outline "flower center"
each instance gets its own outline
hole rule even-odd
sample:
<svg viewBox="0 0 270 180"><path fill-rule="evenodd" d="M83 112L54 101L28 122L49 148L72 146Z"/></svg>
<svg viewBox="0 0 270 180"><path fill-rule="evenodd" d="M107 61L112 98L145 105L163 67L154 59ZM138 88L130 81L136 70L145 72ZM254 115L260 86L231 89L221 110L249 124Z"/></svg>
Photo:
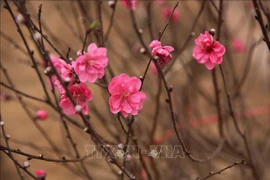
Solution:
<svg viewBox="0 0 270 180"><path fill-rule="evenodd" d="M130 92L124 92L123 95L124 98L128 98L130 96Z"/></svg>
<svg viewBox="0 0 270 180"><path fill-rule="evenodd" d="M76 99L76 103L79 104L83 103L85 101L85 97L84 96L79 94L80 95L77 95Z"/></svg>

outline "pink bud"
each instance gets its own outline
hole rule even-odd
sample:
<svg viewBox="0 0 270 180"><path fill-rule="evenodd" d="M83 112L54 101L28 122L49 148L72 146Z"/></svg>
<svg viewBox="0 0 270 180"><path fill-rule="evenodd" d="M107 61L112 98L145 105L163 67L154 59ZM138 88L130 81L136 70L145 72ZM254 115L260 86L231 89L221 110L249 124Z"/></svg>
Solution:
<svg viewBox="0 0 270 180"><path fill-rule="evenodd" d="M44 177L45 175L45 171L43 169L39 169L35 172L37 177Z"/></svg>
<svg viewBox="0 0 270 180"><path fill-rule="evenodd" d="M171 20L172 23L177 23L179 21L180 17L180 13L178 7L173 13L170 20ZM169 19L171 12L172 14L173 8L170 8L166 7L164 8L163 9L162 14L164 19L167 20L168 20L168 17Z"/></svg>
<svg viewBox="0 0 270 180"><path fill-rule="evenodd" d="M232 41L232 47L234 51L239 52L245 52L246 48L245 44L239 39L238 38L234 38Z"/></svg>
<svg viewBox="0 0 270 180"><path fill-rule="evenodd" d="M47 112L44 110L38 110L36 113L37 118L41 120L46 120L48 116Z"/></svg>
<svg viewBox="0 0 270 180"><path fill-rule="evenodd" d="M82 50L78 50L77 52L77 56L81 56L83 54Z"/></svg>

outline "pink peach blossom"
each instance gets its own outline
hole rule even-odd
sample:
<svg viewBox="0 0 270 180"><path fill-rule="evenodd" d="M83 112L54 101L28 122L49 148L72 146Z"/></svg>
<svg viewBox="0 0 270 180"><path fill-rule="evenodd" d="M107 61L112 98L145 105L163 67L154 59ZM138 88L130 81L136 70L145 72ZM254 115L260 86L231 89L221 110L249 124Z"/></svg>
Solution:
<svg viewBox="0 0 270 180"><path fill-rule="evenodd" d="M54 88L58 89L58 90L61 94L65 93L65 90L58 78L57 79L56 75L52 75L54 76L51 76L51 84L52 86L53 84Z"/></svg>
<svg viewBox="0 0 270 180"><path fill-rule="evenodd" d="M208 33L210 32L206 31L204 32L206 33L200 35L196 40L195 38L195 46L193 50L193 56L197 61L200 64L204 64L208 70L212 70L217 64L221 64L223 60L223 56L225 52L226 51L224 46L217 41L214 41L213 36Z"/></svg>
<svg viewBox="0 0 270 180"><path fill-rule="evenodd" d="M162 12L163 18L167 21L169 19L171 12L172 14L173 8L166 7L164 8L163 8ZM177 23L179 21L180 17L180 12L178 8L177 7L171 17L170 21L173 23Z"/></svg>
<svg viewBox="0 0 270 180"><path fill-rule="evenodd" d="M95 43L91 43L88 47L88 52L80 56L74 61L72 63L72 68L73 66L75 72L78 76L81 82L85 82L88 81L92 83L96 81L98 78L102 78L104 75L104 68L107 66L108 62L107 53L107 49L105 48L98 48Z"/></svg>
<svg viewBox="0 0 270 180"><path fill-rule="evenodd" d="M245 44L239 39L238 38L234 38L232 41L232 47L234 51L239 52L245 52L246 48Z"/></svg>
<svg viewBox="0 0 270 180"><path fill-rule="evenodd" d="M140 91L141 84L141 80L136 77L130 77L124 73L120 75L115 77L111 80L111 81L108 86L109 94L110 92L111 96L109 100L110 108L111 112L115 114L121 111L124 116L127 118L128 114L137 115L139 110L141 110L143 106L143 102L146 98L146 94Z"/></svg>
<svg viewBox="0 0 270 180"><path fill-rule="evenodd" d="M81 84L70 85L68 88L69 91L76 103L76 104L81 106L83 115L84 114L87 114L88 112L89 107L88 106L87 101L91 101L93 97L92 98L92 93L90 89L83 83L79 83ZM61 102L60 100L59 106L63 109L64 113L68 115L77 113L76 112L76 110L74 106L69 98L66 94L63 94L61 97Z"/></svg>
<svg viewBox="0 0 270 180"><path fill-rule="evenodd" d="M66 63L65 61L60 58L57 57L53 55L50 56L51 61L53 64L56 70L63 79L67 77L72 78L72 67L71 65Z"/></svg>
<svg viewBox="0 0 270 180"><path fill-rule="evenodd" d="M121 0L121 1L126 8L129 9L130 9L130 6L133 11L135 11L136 7L136 1L138 0Z"/></svg>
<svg viewBox="0 0 270 180"><path fill-rule="evenodd" d="M71 83L74 81L73 78L72 70L72 66L69 64L68 64L63 60L57 57L58 56L51 55L50 57L51 61L53 64L57 72L62 79L63 81L67 78L69 78ZM51 81L55 88L57 88L61 94L65 92L65 90L61 83L57 77L58 76L54 75L52 76L51 77Z"/></svg>
<svg viewBox="0 0 270 180"><path fill-rule="evenodd" d="M171 46L162 46L160 41L156 40L153 40L150 44L149 46L152 50L152 54L153 56L157 56L158 58L157 60L159 65L162 67L163 66L170 62L172 59L171 51L172 51L175 49Z"/></svg>
<svg viewBox="0 0 270 180"><path fill-rule="evenodd" d="M38 110L36 113L36 117L41 120L46 120L48 118L48 114L47 113L45 110Z"/></svg>

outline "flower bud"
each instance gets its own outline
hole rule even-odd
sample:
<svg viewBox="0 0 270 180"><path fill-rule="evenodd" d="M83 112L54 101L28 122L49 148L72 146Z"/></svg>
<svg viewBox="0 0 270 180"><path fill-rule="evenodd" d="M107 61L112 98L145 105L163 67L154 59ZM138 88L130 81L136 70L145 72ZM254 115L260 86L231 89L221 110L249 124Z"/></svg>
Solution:
<svg viewBox="0 0 270 180"><path fill-rule="evenodd" d="M146 52L145 48L141 47L143 48L140 48L140 53L143 54Z"/></svg>
<svg viewBox="0 0 270 180"><path fill-rule="evenodd" d="M22 14L18 14L16 18L16 22L19 23L21 23L25 20Z"/></svg>
<svg viewBox="0 0 270 180"><path fill-rule="evenodd" d="M40 169L35 172L37 178L45 177L45 171L42 169Z"/></svg>
<svg viewBox="0 0 270 180"><path fill-rule="evenodd" d="M108 2L108 6L112 8L113 10L115 7L115 1L113 0L109 0Z"/></svg>
<svg viewBox="0 0 270 180"><path fill-rule="evenodd" d="M216 31L213 27L211 30L210 28L209 35L210 33L213 37L214 36Z"/></svg>
<svg viewBox="0 0 270 180"><path fill-rule="evenodd" d="M82 111L82 107L80 105L76 105L75 108L76 112L79 113Z"/></svg>
<svg viewBox="0 0 270 180"><path fill-rule="evenodd" d="M121 149L123 149L123 144L121 142L119 145L118 143L118 148Z"/></svg>
<svg viewBox="0 0 270 180"><path fill-rule="evenodd" d="M77 52L77 56L81 56L83 54L82 50L78 50Z"/></svg>
<svg viewBox="0 0 270 180"><path fill-rule="evenodd" d="M36 117L41 120L46 120L48 118L48 114L47 113L45 110L38 110L36 113Z"/></svg>
<svg viewBox="0 0 270 180"><path fill-rule="evenodd" d="M46 70L45 68L44 72L46 75L50 75L52 73L52 69L49 65L47 68L46 66Z"/></svg>
<svg viewBox="0 0 270 180"><path fill-rule="evenodd" d="M23 164L23 167L26 168L30 167L30 163L27 161L26 160Z"/></svg>
<svg viewBox="0 0 270 180"><path fill-rule="evenodd" d="M39 32L35 32L33 35L34 40L38 41L39 40L41 39L41 34Z"/></svg>

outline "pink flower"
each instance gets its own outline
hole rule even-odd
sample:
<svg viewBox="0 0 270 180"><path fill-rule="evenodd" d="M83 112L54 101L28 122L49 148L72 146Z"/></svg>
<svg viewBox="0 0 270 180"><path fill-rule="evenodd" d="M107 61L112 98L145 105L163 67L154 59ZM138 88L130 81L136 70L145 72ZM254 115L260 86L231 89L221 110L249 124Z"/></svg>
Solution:
<svg viewBox="0 0 270 180"><path fill-rule="evenodd" d="M80 56L74 61L72 62L72 66L77 75L78 75L81 82L84 82L88 81L92 83L96 81L98 78L102 78L104 75L104 68L107 66L108 62L107 53L107 49L105 48L98 48L95 43L91 43L88 47L88 52Z"/></svg>
<svg viewBox="0 0 270 180"><path fill-rule="evenodd" d="M45 175L45 171L42 169L38 169L35 173L37 178L38 177L41 178L39 177L44 177Z"/></svg>
<svg viewBox="0 0 270 180"><path fill-rule="evenodd" d="M244 43L239 39L238 38L234 38L232 41L232 46L233 50L235 50L237 52L245 52L246 48Z"/></svg>
<svg viewBox="0 0 270 180"><path fill-rule="evenodd" d="M44 110L38 110L36 113L36 117L41 120L46 120L48 116L47 112Z"/></svg>
<svg viewBox="0 0 270 180"><path fill-rule="evenodd" d="M217 41L214 41L213 37L209 33L208 31L205 31L205 33L200 35L196 40L195 38L195 44L196 44L193 50L193 57L196 59L198 63L203 64L205 65L208 70L212 70L217 64L221 64L223 60L223 56L225 52L225 47Z"/></svg>
<svg viewBox="0 0 270 180"><path fill-rule="evenodd" d="M50 57L53 64L56 70L63 79L65 79L67 77L72 78L72 66L69 64L68 64L63 60L53 55L50 56Z"/></svg>
<svg viewBox="0 0 270 180"><path fill-rule="evenodd" d="M121 1L126 8L129 9L130 9L130 6L133 11L135 11L136 7L136 0L121 0Z"/></svg>
<svg viewBox="0 0 270 180"><path fill-rule="evenodd" d="M172 15L171 19L170 19L172 23L177 23L179 21L180 17L180 12L178 8L177 7ZM169 19L171 12L172 14L173 8L171 8L165 7L164 9L163 7L162 14L164 19L167 20Z"/></svg>
<svg viewBox="0 0 270 180"><path fill-rule="evenodd" d="M52 76L51 77L51 84L52 82L51 86L52 85L57 89L58 89L61 94L65 93L65 90L58 78L54 75Z"/></svg>
<svg viewBox="0 0 270 180"><path fill-rule="evenodd" d="M70 79L70 82L73 82L72 70L72 66L69 64L68 64L63 60L53 55L50 56L51 61L53 64L56 70L62 79L63 81L68 78ZM61 94L65 92L65 90L60 81L59 80L56 75L53 75L51 78L52 84L59 90Z"/></svg>
<svg viewBox="0 0 270 180"><path fill-rule="evenodd" d="M111 96L109 100L110 108L111 112L115 114L121 111L126 118L129 114L136 115L138 114L138 110L141 110L143 106L143 102L146 98L146 97L145 93L139 91L141 86L141 80L135 77L130 77L126 74L122 74L113 78L111 81L108 86L109 94L110 92Z"/></svg>
<svg viewBox="0 0 270 180"><path fill-rule="evenodd" d="M156 65L152 62L151 61L150 67L154 75L155 73L155 75L159 73L158 72Z"/></svg>
<svg viewBox="0 0 270 180"><path fill-rule="evenodd" d="M92 93L90 89L83 83L79 83L81 84L70 85L68 88L69 91L75 101L77 105L81 106L82 112L83 114L87 114L89 108L87 104L87 101L91 101L92 99ZM60 107L63 108L64 113L68 115L77 113L76 112L76 110L74 106L69 98L66 94L64 94L61 96L61 100L59 104Z"/></svg>
<svg viewBox="0 0 270 180"><path fill-rule="evenodd" d="M174 48L170 46L161 46L161 42L157 40L153 40L150 44L149 46L152 50L152 54L153 56L157 56L158 58L158 62L161 67L165 65L171 61L172 60L172 56L170 52L174 50Z"/></svg>

